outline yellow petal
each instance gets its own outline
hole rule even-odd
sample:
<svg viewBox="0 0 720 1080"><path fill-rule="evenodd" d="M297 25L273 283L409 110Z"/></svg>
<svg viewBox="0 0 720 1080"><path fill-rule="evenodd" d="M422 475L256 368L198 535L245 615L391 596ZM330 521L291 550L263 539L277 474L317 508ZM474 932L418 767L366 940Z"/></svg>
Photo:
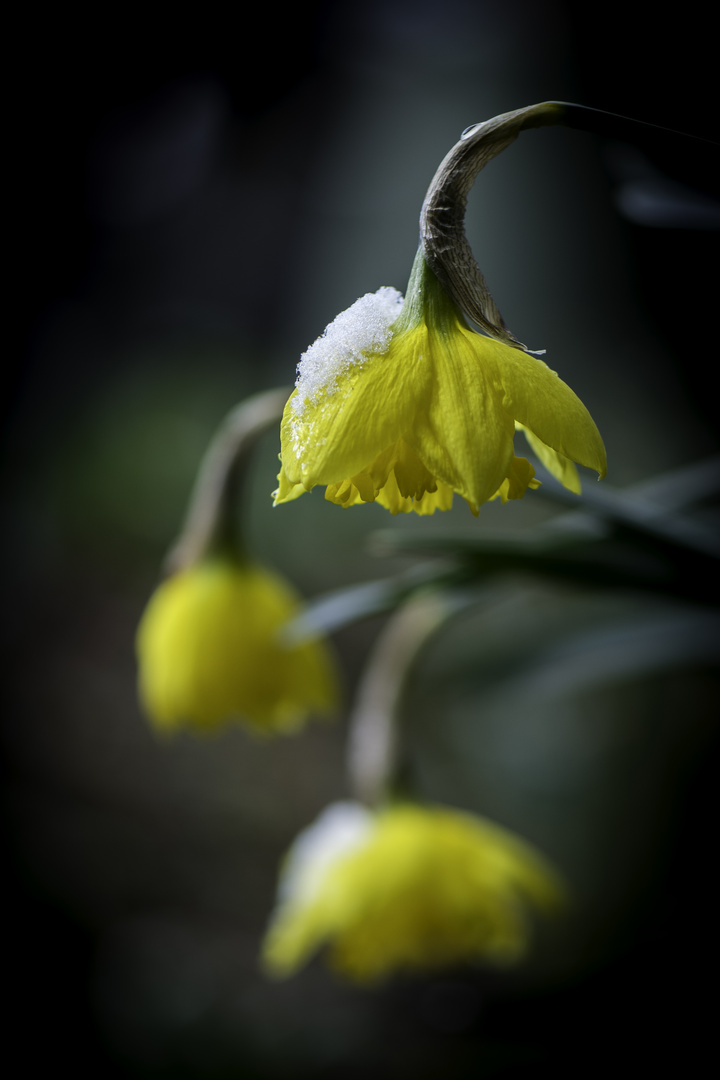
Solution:
<svg viewBox="0 0 720 1080"><path fill-rule="evenodd" d="M564 487L576 494L581 494L581 484L576 465L566 457L545 444L532 432L520 424L516 424L517 428L522 431L531 448L544 466Z"/></svg>
<svg viewBox="0 0 720 1080"><path fill-rule="evenodd" d="M419 359L412 342L402 340L402 361L391 343L388 353L373 355L347 372L342 385L330 393L322 393L313 401L303 400L295 390L286 407L281 427L282 462L287 478L294 483L302 482L308 490L316 484L335 484L362 471L380 454L395 443L406 427L412 424L419 402L430 390L430 370Z"/></svg>
<svg viewBox="0 0 720 1080"><path fill-rule="evenodd" d="M595 424L586 408L574 392L539 358L490 339L483 339L483 360L487 367L493 370L493 382L502 392L502 404L514 419L530 431L547 446L572 461L593 469L602 477L606 474L607 465L604 444Z"/></svg>
<svg viewBox="0 0 720 1080"><path fill-rule="evenodd" d="M295 483L288 480L284 467L282 464L278 477L278 488L273 492L274 504L275 505L295 500L306 490L301 483Z"/></svg>
<svg viewBox="0 0 720 1080"><path fill-rule="evenodd" d="M438 480L435 491L426 490L419 498L404 497L401 493L394 473L392 473L384 487L377 495L377 502L389 510L392 514L414 512L422 516L432 515L436 510L447 510L451 508L453 499L453 492L447 485Z"/></svg>
<svg viewBox="0 0 720 1080"><path fill-rule="evenodd" d="M424 359L432 374L426 393L416 410L413 424L404 434L404 438L416 452L430 473L464 498L476 510L495 493L505 477L513 455L514 425L510 414L502 408L501 395L493 385L478 358L475 343L460 332L459 326L456 333L441 333L427 330Z"/></svg>
<svg viewBox="0 0 720 1080"><path fill-rule="evenodd" d="M526 459L514 457L508 470L508 474L498 490L491 498L494 499L499 497L504 504L508 501L522 498L529 487L536 488L540 486L540 482L534 478L534 469Z"/></svg>

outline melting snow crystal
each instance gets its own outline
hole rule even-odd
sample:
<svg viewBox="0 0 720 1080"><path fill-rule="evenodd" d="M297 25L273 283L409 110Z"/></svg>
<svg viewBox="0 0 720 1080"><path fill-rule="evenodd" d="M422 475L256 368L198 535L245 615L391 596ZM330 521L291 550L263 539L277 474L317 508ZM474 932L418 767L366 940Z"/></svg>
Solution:
<svg viewBox="0 0 720 1080"><path fill-rule="evenodd" d="M298 366L297 395L294 399L294 412L297 417L301 417L308 401L313 401L322 390L329 395L336 392L341 376L354 366L364 364L368 353L382 353L387 351L392 336L391 325L398 318L404 299L396 289L385 286L358 299L351 307L339 314L302 356Z"/></svg>

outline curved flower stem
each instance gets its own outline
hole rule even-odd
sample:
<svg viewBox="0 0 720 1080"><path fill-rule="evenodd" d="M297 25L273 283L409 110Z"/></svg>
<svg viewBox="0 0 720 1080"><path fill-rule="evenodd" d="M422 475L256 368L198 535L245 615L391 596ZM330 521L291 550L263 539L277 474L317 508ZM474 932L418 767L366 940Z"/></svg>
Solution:
<svg viewBox="0 0 720 1080"><path fill-rule="evenodd" d="M231 552L238 560L245 557L244 543L235 511L246 475L250 456L259 438L269 427L279 422L290 392L287 387L254 395L233 408L221 424L202 460L181 533L165 560L165 571L173 574L215 551Z"/></svg>
<svg viewBox="0 0 720 1080"><path fill-rule="evenodd" d="M420 248L427 264L464 315L488 334L512 346L529 351L507 327L476 263L464 232L464 220L467 197L476 177L485 165L510 145L522 131L538 127L562 125L636 143L674 140L674 144L687 146L688 140L715 145L705 140L592 108L564 102L548 101L503 114L468 128L440 164L427 192L420 215Z"/></svg>
<svg viewBox="0 0 720 1080"><path fill-rule="evenodd" d="M400 711L405 690L420 652L430 637L449 616L457 610L458 604L448 593L433 590L416 594L395 612L376 641L357 690L355 703L349 719L348 753L347 760L349 774L356 797L371 806L404 785L407 762L401 735Z"/></svg>
<svg viewBox="0 0 720 1080"><path fill-rule="evenodd" d="M492 297L465 235L464 224L467 197L476 177L486 164L510 145L524 129L562 123L564 104L556 102L546 102L504 114L468 128L440 164L427 192L420 214L420 234L421 246L427 264L466 317L492 336L521 349L526 348L507 327Z"/></svg>

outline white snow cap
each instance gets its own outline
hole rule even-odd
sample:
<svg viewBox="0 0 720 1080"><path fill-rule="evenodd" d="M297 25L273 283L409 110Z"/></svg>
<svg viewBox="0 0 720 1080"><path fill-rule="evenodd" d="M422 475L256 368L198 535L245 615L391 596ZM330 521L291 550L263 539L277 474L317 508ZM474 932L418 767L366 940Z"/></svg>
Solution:
<svg viewBox="0 0 720 1080"><path fill-rule="evenodd" d="M324 810L315 822L300 833L294 842L285 862L279 888L280 901L309 903L322 888L325 873L338 858L361 846L367 839L372 830L373 814L359 802L342 801L332 804Z"/></svg>
<svg viewBox="0 0 720 1080"><path fill-rule="evenodd" d="M337 391L339 379L350 369L365 362L369 353L383 353L387 351L392 335L391 326L399 316L403 302L402 294L392 287L384 286L374 293L366 293L349 308L341 313L328 325L323 333L303 354L298 365L297 394L293 400L294 414L301 418L308 401L313 402L320 392L330 395Z"/></svg>

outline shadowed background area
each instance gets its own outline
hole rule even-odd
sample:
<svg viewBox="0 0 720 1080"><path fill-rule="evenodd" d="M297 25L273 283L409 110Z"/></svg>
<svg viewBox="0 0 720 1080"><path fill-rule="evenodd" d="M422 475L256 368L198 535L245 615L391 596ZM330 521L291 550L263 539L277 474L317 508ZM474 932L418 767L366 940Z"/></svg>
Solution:
<svg viewBox="0 0 720 1080"><path fill-rule="evenodd" d="M88 49L65 18L21 30L27 63L14 100L11 212L18 229L11 262L18 293L9 314L21 337L11 356L3 434L6 697L2 734L13 1019L26 1070L62 1060L102 1077L517 1076L546 1063L583 1077L614 1062L698 1064L709 1053L709 1009L700 973L716 964L717 929L705 880L717 766L717 672L684 606L512 580L492 587L431 647L406 704L418 731L412 765L421 795L494 817L534 842L565 871L580 900L566 927L542 930L536 959L514 975L465 970L361 992L338 982L317 964L288 983L269 983L258 970L257 946L273 901L277 863L294 836L332 800L346 797L343 718L273 742L257 741L235 726L213 739L156 739L136 705L133 641L138 621L180 523L200 457L224 413L248 393L292 383L299 355L337 313L382 284L404 289L414 254L421 199L440 160L467 125L545 98L574 101L703 136L716 129L715 48L697 20L629 31L623 6L448 1L442 5L374 0L361 6L329 2L258 12L241 31L205 15L188 27L169 15L161 34L105 12ZM607 443L610 484L621 488L716 453L715 409L706 384L717 289L719 183L716 156L705 146L649 155L595 136L561 129L526 133L480 176L470 199L467 235L508 326L553 366L589 407ZM477 523L463 505L431 519L394 519L373 505L344 512L315 495L272 510L278 438L271 433L257 451L247 523L253 548L309 596L406 567L408 558L377 558L365 542L376 529L523 530L557 511L532 492L520 504L485 506ZM373 619L334 635L348 700L381 621ZM651 657L628 674L618 626Z"/></svg>

